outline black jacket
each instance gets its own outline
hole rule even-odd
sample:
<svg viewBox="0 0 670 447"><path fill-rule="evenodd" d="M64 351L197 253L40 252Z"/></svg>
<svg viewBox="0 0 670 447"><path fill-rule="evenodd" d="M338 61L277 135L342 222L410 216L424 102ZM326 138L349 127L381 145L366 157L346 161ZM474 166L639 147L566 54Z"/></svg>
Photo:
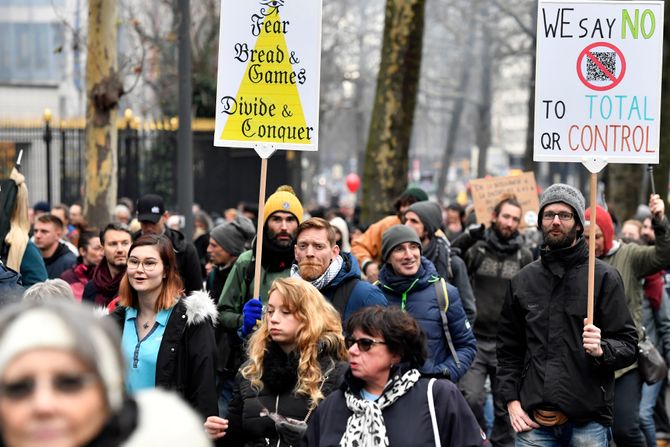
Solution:
<svg viewBox="0 0 670 447"><path fill-rule="evenodd" d="M204 418L213 415L218 415L217 396L215 380L216 348L213 324L216 320L217 314L216 308L207 294L203 292L198 292L178 300L168 320L158 354L156 368L156 386L175 390ZM125 321L125 307L120 306L110 315L123 331Z"/></svg>
<svg viewBox="0 0 670 447"><path fill-rule="evenodd" d="M265 409L269 412L278 413L282 416L303 421L308 414L309 398L305 396L297 396L292 392L297 380L297 366L298 356L292 353L287 356L276 343L270 343L263 365L263 387L259 392L252 388L250 381L238 373L236 377L233 398L230 404L228 413L229 427L221 445L240 447L245 446L267 446L266 439L270 439L270 445L287 447L285 442L278 443L278 436L273 420L267 416L261 416L261 411ZM347 366L347 362L339 362L324 352L319 359L322 372L328 372L321 391L325 397L340 386Z"/></svg>
<svg viewBox="0 0 670 447"><path fill-rule="evenodd" d="M626 305L622 280L617 270L596 258L594 297L594 325L601 329L603 356L597 359L585 353L582 339L584 322L587 312L588 249L582 237L574 246L558 250L542 250L540 259L528 265L513 278L508 288L501 315L497 339L498 380L497 393L505 403L519 399L524 410L530 414L537 407L553 407L563 412L572 420L579 423L594 421L606 426L612 425L614 380L614 371L635 362L637 347L637 333L629 311Z"/></svg>
<svg viewBox="0 0 670 447"><path fill-rule="evenodd" d="M200 260L194 244L186 240L184 235L180 232L166 227L164 233L165 236L169 238L173 245L176 257L178 270L183 283L186 294L203 289L203 278L201 270ZM141 231L134 234L133 241L142 235Z"/></svg>
<svg viewBox="0 0 670 447"><path fill-rule="evenodd" d="M390 446L431 446L435 445L427 394L429 379L422 378L395 402L382 410L383 417ZM449 380L438 380L434 383L433 390L436 416L442 446L465 447L488 445L473 414L464 398L456 386ZM320 404L312 418L301 446L306 447L334 447L340 445L340 441L346 429L348 418L353 414L346 405L345 392L349 387L355 395L360 395L361 382L353 377L348 370L345 384ZM393 385L387 385L387 391Z"/></svg>

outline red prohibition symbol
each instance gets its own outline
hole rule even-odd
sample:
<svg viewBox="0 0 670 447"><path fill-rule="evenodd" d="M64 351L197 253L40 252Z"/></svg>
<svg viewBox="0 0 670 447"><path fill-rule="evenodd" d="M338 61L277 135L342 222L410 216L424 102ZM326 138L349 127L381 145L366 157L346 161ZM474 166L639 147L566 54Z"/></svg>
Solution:
<svg viewBox="0 0 670 447"><path fill-rule="evenodd" d="M584 85L590 89L598 91L605 91L613 88L619 84L622 81L626 71L626 63L625 58L621 50L613 44L606 42L597 42L589 45L578 56L576 65L578 77ZM595 55L591 53L591 50L599 47L605 47L614 51L621 62L621 69L618 76L606 68ZM590 59L602 72L609 79L609 83L602 85L596 85L586 79L582 66L586 58Z"/></svg>

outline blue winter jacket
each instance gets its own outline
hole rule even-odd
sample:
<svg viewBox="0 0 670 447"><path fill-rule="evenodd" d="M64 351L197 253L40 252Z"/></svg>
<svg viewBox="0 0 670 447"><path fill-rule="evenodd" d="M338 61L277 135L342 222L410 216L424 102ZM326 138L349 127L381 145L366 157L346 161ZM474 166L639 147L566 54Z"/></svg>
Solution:
<svg viewBox="0 0 670 447"><path fill-rule="evenodd" d="M386 298L380 290L369 282L361 280L361 272L356 258L349 253L339 253L344 261L343 265L337 276L325 287L320 292L332 303L336 289L348 280L358 281L351 293L342 317L343 323L348 319L350 315L362 308L370 306L379 305L386 307L388 303Z"/></svg>
<svg viewBox="0 0 670 447"><path fill-rule="evenodd" d="M447 283L448 305L447 316L449 330L456 354L460 362L460 367L451 355L444 331L437 298L435 284L440 279L434 266L428 259L422 257L420 267L416 275L410 277L397 275L389 264L385 263L380 272L378 285L388 299L389 304L401 306L417 320L426 335L428 359L421 369L422 374L448 376L453 382L457 382L469 368L476 354L476 340L463 308L458 290Z"/></svg>

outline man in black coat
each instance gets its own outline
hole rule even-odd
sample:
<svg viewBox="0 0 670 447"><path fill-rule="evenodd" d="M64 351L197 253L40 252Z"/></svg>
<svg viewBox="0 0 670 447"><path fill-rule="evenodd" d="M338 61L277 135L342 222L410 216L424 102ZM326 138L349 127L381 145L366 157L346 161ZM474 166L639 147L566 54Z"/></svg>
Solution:
<svg viewBox="0 0 670 447"><path fill-rule="evenodd" d="M135 234L134 239L144 234L164 234L172 243L175 250L179 273L184 284L185 291L187 295L194 291L198 291L203 289L203 281L198 254L193 244L185 239L184 235L179 231L170 229L166 225L168 214L165 209L163 198L154 194L146 194L139 199L136 206L138 219L141 225L141 231Z"/></svg>
<svg viewBox="0 0 670 447"><path fill-rule="evenodd" d="M541 258L525 267L511 280L501 314L497 338L497 393L507 406L512 426L517 433L516 445L607 445L608 430L613 420L614 371L635 362L638 335L626 304L622 279L615 268L595 259L593 324L587 324L588 248L582 236L584 225L584 199L581 193L570 185L556 184L548 188L541 197L538 223L543 232L544 244L541 249Z"/></svg>

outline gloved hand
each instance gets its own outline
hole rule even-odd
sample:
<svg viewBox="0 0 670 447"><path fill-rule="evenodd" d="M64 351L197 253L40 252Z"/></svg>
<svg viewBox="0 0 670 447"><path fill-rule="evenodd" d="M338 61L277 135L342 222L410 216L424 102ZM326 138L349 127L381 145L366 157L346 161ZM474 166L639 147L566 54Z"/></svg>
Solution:
<svg viewBox="0 0 670 447"><path fill-rule="evenodd" d="M467 230L466 230L468 234L472 239L476 240L480 240L484 238L485 230L486 228L484 224L473 224L469 226L468 226Z"/></svg>
<svg viewBox="0 0 670 447"><path fill-rule="evenodd" d="M257 298L253 298L246 303L243 308L243 324L241 330L243 336L246 336L253 331L257 321L262 318L262 310L263 306L261 301Z"/></svg>

